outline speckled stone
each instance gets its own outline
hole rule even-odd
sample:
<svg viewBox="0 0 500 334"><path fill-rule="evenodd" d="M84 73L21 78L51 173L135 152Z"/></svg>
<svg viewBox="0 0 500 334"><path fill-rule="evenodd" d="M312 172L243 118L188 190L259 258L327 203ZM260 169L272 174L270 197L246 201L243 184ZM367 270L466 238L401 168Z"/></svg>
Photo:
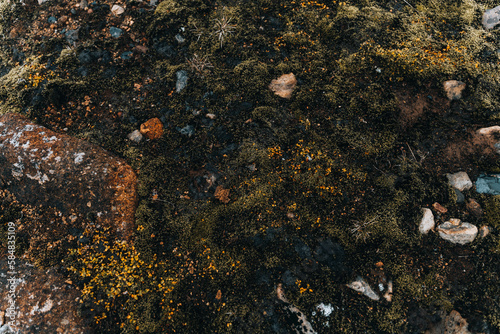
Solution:
<svg viewBox="0 0 500 334"><path fill-rule="evenodd" d="M95 332L91 329L92 317L79 312L79 300L80 292L67 280L53 270L41 270L24 261L16 260L14 272L9 268L8 257L0 259L0 307L4 312L5 325L21 333L30 334L47 333L90 334ZM9 311L10 299L14 301L15 308L15 315L12 307ZM15 298L9 298L11 287L15 290Z"/></svg>
<svg viewBox="0 0 500 334"><path fill-rule="evenodd" d="M120 239L127 240L133 235L135 211L137 203L137 176L128 164L97 146L64 134L60 134L33 123L26 117L16 114L9 113L0 116L0 186L14 194L20 202L36 206L57 208L66 218L76 213L77 217L95 216L97 224L111 227Z"/></svg>
<svg viewBox="0 0 500 334"><path fill-rule="evenodd" d="M443 86L449 100L457 100L461 98L462 96L462 91L465 89L466 85L465 83L460 81L454 80L450 80L443 83Z"/></svg>

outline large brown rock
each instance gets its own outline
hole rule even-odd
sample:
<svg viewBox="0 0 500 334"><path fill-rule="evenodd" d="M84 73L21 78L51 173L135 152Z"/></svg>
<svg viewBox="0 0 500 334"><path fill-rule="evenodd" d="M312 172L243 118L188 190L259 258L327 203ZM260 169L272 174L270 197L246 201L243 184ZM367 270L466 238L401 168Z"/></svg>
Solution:
<svg viewBox="0 0 500 334"><path fill-rule="evenodd" d="M137 202L137 177L132 168L122 160L110 154L101 148L87 142L62 134L57 133L32 122L24 116L10 113L0 116L0 187L13 193L20 202L35 206L52 207L57 209L66 217L71 217L72 222L76 219L94 219L97 225L111 228L120 239L128 240L133 235L135 210Z"/></svg>
<svg viewBox="0 0 500 334"><path fill-rule="evenodd" d="M40 270L29 264L16 260L14 272L9 269L7 257L0 261L0 314L4 314L0 322L0 326L8 326L17 333L33 334L37 333L53 333L88 334L93 333L90 326L93 320L91 316L81 314L78 309L80 302L79 297L80 293L67 281L53 270L46 271Z"/></svg>

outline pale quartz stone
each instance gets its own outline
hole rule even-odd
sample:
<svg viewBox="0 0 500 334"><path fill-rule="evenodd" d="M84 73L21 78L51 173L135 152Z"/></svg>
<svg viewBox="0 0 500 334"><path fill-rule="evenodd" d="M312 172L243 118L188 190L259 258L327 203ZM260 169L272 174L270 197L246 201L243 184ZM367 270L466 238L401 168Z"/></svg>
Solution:
<svg viewBox="0 0 500 334"><path fill-rule="evenodd" d="M447 174L447 177L449 181L449 183L452 187L461 191L470 189L472 186L472 182L466 172L460 172L452 174Z"/></svg>
<svg viewBox="0 0 500 334"><path fill-rule="evenodd" d="M360 292L371 299L374 300L378 301L380 298L372 289L362 278L358 277L357 279L349 284L347 284L348 287L358 292Z"/></svg>
<svg viewBox="0 0 500 334"><path fill-rule="evenodd" d="M422 210L423 216L419 225L419 229L420 233L425 234L427 234L430 230L434 229L435 225L434 216L431 210L427 208L422 208Z"/></svg>

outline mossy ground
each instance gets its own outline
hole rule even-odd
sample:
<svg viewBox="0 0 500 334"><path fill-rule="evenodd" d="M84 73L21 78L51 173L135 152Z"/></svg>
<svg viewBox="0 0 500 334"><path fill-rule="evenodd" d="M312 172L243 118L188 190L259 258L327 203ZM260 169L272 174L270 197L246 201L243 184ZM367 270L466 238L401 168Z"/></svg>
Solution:
<svg viewBox="0 0 500 334"><path fill-rule="evenodd" d="M499 158L468 144L477 128L495 124L499 117L499 33L481 28L481 12L496 5L493 1L393 1L226 1L164 0L155 8L141 2L126 2L126 12L118 18L110 14L111 1L91 2L92 13L76 8L74 2L55 1L39 6L30 2L22 13L12 7L0 22L3 38L0 53L0 112L17 111L48 127L90 141L126 159L139 175L139 204L136 215L137 230L134 246L126 249L90 230L90 245L66 256L65 261L88 298L83 307L96 309L97 332L122 333L287 333L284 313L275 295L275 285L284 283L288 299L307 314L318 333L345 333L418 332L426 329L413 315L456 309L476 328L486 319L492 331L500 329L498 262L500 254L498 199L471 193L485 209L485 220L472 219L447 185L445 174L465 169L473 177L479 172L499 171ZM418 234L420 207L430 207L436 201L450 209L439 221L453 217L497 228L487 238L459 248L441 240L433 233L425 237ZM375 283L375 264L382 262L384 274L395 282L393 302L373 302L344 286L358 274ZM159 140L133 143L125 137L143 122L157 116L165 123L165 135ZM293 71L299 82L289 101L276 96L267 87L272 79ZM48 26L48 16L73 18L66 28L80 27L78 40L74 44ZM461 100L448 102L441 83L452 78L468 84ZM118 276L115 258L128 263L130 290L110 290ZM319 302L330 303L337 308L328 320L310 313ZM16 204L2 206L2 225L15 218ZM177 71L188 71L188 86L176 92ZM40 255L36 263L50 265L62 255ZM214 196L217 188L229 190L229 203ZM109 37L110 26L124 28L120 38ZM192 62L205 56L206 66L200 71ZM322 245L331 251L328 258L318 260ZM20 18L9 32L3 30L14 17ZM180 133L188 125L195 131L191 136ZM225 34L221 32L223 20L229 23ZM352 234L355 224L365 226ZM131 59L121 55L132 50Z"/></svg>

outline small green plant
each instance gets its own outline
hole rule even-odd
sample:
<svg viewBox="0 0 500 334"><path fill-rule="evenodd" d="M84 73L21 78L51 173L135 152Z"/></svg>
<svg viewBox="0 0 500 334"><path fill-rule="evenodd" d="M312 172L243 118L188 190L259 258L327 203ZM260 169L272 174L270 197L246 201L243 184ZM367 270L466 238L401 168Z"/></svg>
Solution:
<svg viewBox="0 0 500 334"><path fill-rule="evenodd" d="M365 242L367 241L371 234L371 231L369 230L369 226L373 224L377 223L377 218L379 217L374 217L373 219L367 220L363 222L355 221L354 220L353 226L350 230L350 231L356 239L357 240Z"/></svg>
<svg viewBox="0 0 500 334"><path fill-rule="evenodd" d="M190 59L187 59L187 63L188 63L191 70L199 76L202 77L209 72L209 68L213 68L213 67L212 63L208 60L208 56L199 56L195 53Z"/></svg>
<svg viewBox="0 0 500 334"><path fill-rule="evenodd" d="M223 43L226 38L231 34L233 33L236 26L231 24L232 19L230 16L229 19L226 15L222 15L222 17L218 19L215 19L215 22L214 27L215 31L211 34L215 36L216 36L220 43L220 47L222 48Z"/></svg>

